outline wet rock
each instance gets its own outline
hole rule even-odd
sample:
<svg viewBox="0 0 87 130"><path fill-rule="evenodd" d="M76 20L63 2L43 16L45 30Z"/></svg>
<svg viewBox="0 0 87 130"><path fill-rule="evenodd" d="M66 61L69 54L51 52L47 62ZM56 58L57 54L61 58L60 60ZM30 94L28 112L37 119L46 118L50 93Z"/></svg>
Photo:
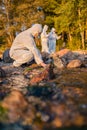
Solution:
<svg viewBox="0 0 87 130"><path fill-rule="evenodd" d="M64 67L64 65L62 61L59 57L53 57L53 62L54 66L58 68L59 69L63 69Z"/></svg>
<svg viewBox="0 0 87 130"><path fill-rule="evenodd" d="M45 63L48 59L49 59L50 55L49 53L44 52L40 53L42 54L42 58Z"/></svg>
<svg viewBox="0 0 87 130"><path fill-rule="evenodd" d="M32 85L36 84L44 80L47 81L54 78L53 66L52 68L51 65L48 65L48 67L44 69L44 70L37 74L32 78L31 77L30 84Z"/></svg>
<svg viewBox="0 0 87 130"><path fill-rule="evenodd" d="M56 116L55 120L53 120L52 124L55 128L59 127L63 127L61 126L63 125L61 120L57 117Z"/></svg>
<svg viewBox="0 0 87 130"><path fill-rule="evenodd" d="M0 84L0 100L4 99L4 98L10 91L8 88L2 87L2 84ZM5 84L5 86L6 86L6 85Z"/></svg>
<svg viewBox="0 0 87 130"><path fill-rule="evenodd" d="M77 68L81 66L82 64L82 62L81 61L77 59L78 60L72 60L67 66L67 68Z"/></svg>
<svg viewBox="0 0 87 130"><path fill-rule="evenodd" d="M53 112L55 116L53 121L52 122L53 126L56 127L70 126L73 125L78 126L82 126L83 123L84 125L84 118L78 111L76 106L74 105L73 105L71 110L70 107L71 106L67 106L63 104L57 104L59 105L55 104L53 104L55 105L51 107L51 111Z"/></svg>
<svg viewBox="0 0 87 130"><path fill-rule="evenodd" d="M6 74L4 70L0 67L0 78L2 78L6 77Z"/></svg>
<svg viewBox="0 0 87 130"><path fill-rule="evenodd" d="M29 104L26 111L22 112L21 119L24 121L22 122L24 125L28 125L28 126L33 124L34 121L36 117L36 111L35 107L34 107L30 104Z"/></svg>
<svg viewBox="0 0 87 130"><path fill-rule="evenodd" d="M45 114L41 114L41 120L44 122L48 122L50 119L49 115Z"/></svg>
<svg viewBox="0 0 87 130"><path fill-rule="evenodd" d="M87 83L87 68L83 68L67 69L57 69L56 67L52 68L53 72L55 72L55 79L49 80L43 72L47 72L46 73L49 78L48 70L50 69L47 70L35 64L31 65L33 67L29 66L24 75L24 68L18 67L20 68L14 68L9 64L1 62L0 67L2 64L2 70L3 68L6 72L6 79L3 79L8 83L0 84L0 88L1 100L3 99L2 104L5 104L8 114L7 112L8 118L8 122L12 124L19 121L19 125L17 126L5 127L5 130L13 129L30 129L34 128L34 130L38 130L45 129L47 125L47 130L50 129L54 130L60 127L70 126L75 125L80 126L87 125L87 93L86 89ZM70 62L71 62L73 58L79 59L78 58L79 54L77 54L67 53L70 55L65 55L64 57L60 57L60 59L63 63L65 68L66 64ZM12 92L16 91L12 89L14 88L18 91L20 87L23 92L20 92L22 95L22 97L17 93L14 95L13 93L13 97L9 94L11 90ZM37 83L38 85L30 87L28 82L32 80L33 77L34 79L32 82L32 85L35 80L35 84ZM37 78L41 78L41 74L43 78L40 80L36 80ZM19 98L17 99L16 95L19 95L20 99ZM58 57L59 59L58 55L55 55L56 59ZM9 100L6 99L10 96ZM27 98L27 102L25 98L25 96ZM30 124L31 128L28 128ZM51 71L50 75L53 74ZM9 91L8 90L10 86L10 91ZM27 103L22 103L25 101ZM26 89L26 92L23 91ZM22 94L22 93L25 93L25 95ZM14 97L14 100L12 99ZM1 125L0 128L2 128Z"/></svg>
<svg viewBox="0 0 87 130"><path fill-rule="evenodd" d="M83 123L84 125L84 117L82 116L78 113L77 114L76 112L75 117L72 124L78 126L82 126Z"/></svg>
<svg viewBox="0 0 87 130"><path fill-rule="evenodd" d="M11 74L11 78L9 79L8 79L11 87L14 88L19 88L17 89L23 88L27 86L28 86L28 81L29 83L28 79L25 78L23 74L18 71L16 72L16 71Z"/></svg>
<svg viewBox="0 0 87 130"><path fill-rule="evenodd" d="M68 62L65 58L62 57L61 60L65 68L67 66Z"/></svg>
<svg viewBox="0 0 87 130"><path fill-rule="evenodd" d="M13 90L15 91L13 91L6 97L5 98L2 103L2 105L1 103L2 107L6 109L8 113L7 112L8 119L10 122L14 122L18 120L21 116L23 112L27 109L28 105L27 101L25 99L23 94L19 91Z"/></svg>
<svg viewBox="0 0 87 130"><path fill-rule="evenodd" d="M5 63L12 63L13 61L14 60L10 57L9 53L10 49L8 49L4 51L2 58Z"/></svg>

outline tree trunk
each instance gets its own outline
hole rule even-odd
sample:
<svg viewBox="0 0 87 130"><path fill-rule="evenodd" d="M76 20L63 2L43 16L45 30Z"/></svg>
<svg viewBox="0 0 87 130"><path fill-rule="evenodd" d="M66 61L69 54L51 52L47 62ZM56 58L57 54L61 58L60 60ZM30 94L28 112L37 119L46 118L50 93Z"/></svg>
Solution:
<svg viewBox="0 0 87 130"><path fill-rule="evenodd" d="M78 10L79 20L79 24L80 32L82 43L82 49L85 49L85 38L84 34L85 34L83 29L82 26L81 22L80 21L81 12L79 8Z"/></svg>
<svg viewBox="0 0 87 130"><path fill-rule="evenodd" d="M70 31L69 34L69 41L72 42L72 37Z"/></svg>
<svg viewBox="0 0 87 130"><path fill-rule="evenodd" d="M85 31L85 35L84 33L85 37L85 50L87 47L87 19L86 17L85 24L86 28Z"/></svg>
<svg viewBox="0 0 87 130"><path fill-rule="evenodd" d="M82 48L85 49L85 41L84 36L84 32L85 31L81 32L81 36L82 42Z"/></svg>
<svg viewBox="0 0 87 130"><path fill-rule="evenodd" d="M85 39L87 42L87 28L86 29L85 34ZM87 27L87 19L86 18L86 28Z"/></svg>
<svg viewBox="0 0 87 130"><path fill-rule="evenodd" d="M10 0L5 0L4 2L6 15L7 22L4 28L5 28L7 37L7 41L10 46L13 41L14 37L10 29L11 26L9 14L10 14L9 9L10 7L11 9L11 5Z"/></svg>

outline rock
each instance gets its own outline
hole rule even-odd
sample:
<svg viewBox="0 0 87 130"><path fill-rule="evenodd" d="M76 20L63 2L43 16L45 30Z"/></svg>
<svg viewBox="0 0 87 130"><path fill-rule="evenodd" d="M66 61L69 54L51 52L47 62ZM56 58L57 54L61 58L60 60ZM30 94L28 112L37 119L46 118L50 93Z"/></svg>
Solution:
<svg viewBox="0 0 87 130"><path fill-rule="evenodd" d="M50 54L46 52L42 52L41 54L43 59L44 60L48 59L50 55Z"/></svg>
<svg viewBox="0 0 87 130"><path fill-rule="evenodd" d="M81 61L77 59L78 60L72 60L67 66L67 68L76 68L81 66L82 64L82 62Z"/></svg>
<svg viewBox="0 0 87 130"><path fill-rule="evenodd" d="M9 86L11 89L15 89L15 88L19 90L24 90L25 87L26 89L26 85L27 87L29 83L29 79L25 78L24 73L23 75L24 68L20 67L14 67L13 65L7 65L7 64L6 62L7 67L6 65L4 68L6 72L7 77L6 78L9 84Z"/></svg>
<svg viewBox="0 0 87 130"><path fill-rule="evenodd" d="M50 64L49 66L42 71L31 78L30 83L32 85L36 84L44 80L47 81L54 78L53 66L52 68Z"/></svg>
<svg viewBox="0 0 87 130"><path fill-rule="evenodd" d="M52 60L49 53L44 52L40 53L42 54L42 58L45 63L48 64L52 62Z"/></svg>
<svg viewBox="0 0 87 130"><path fill-rule="evenodd" d="M81 55L78 55L78 59L82 61L86 60L85 59L85 57L82 53Z"/></svg>
<svg viewBox="0 0 87 130"><path fill-rule="evenodd" d="M74 125L78 126L82 126L84 122L84 120L83 116L82 116L78 113L76 113L73 123Z"/></svg>
<svg viewBox="0 0 87 130"><path fill-rule="evenodd" d="M0 78L2 78L6 77L6 74L4 70L0 67Z"/></svg>
<svg viewBox="0 0 87 130"><path fill-rule="evenodd" d="M84 54L85 56L87 54L87 50L77 50L72 52L75 53L82 55Z"/></svg>
<svg viewBox="0 0 87 130"><path fill-rule="evenodd" d="M10 49L8 49L4 51L2 58L5 63L12 63L13 61L14 60L10 57L9 52Z"/></svg>
<svg viewBox="0 0 87 130"><path fill-rule="evenodd" d="M59 57L53 57L53 62L54 66L58 68L59 69L63 69L64 67L64 65L62 61Z"/></svg>
<svg viewBox="0 0 87 130"><path fill-rule="evenodd" d="M72 50L67 49L63 49L59 51L52 56L54 58L52 59L57 59L55 60L54 61L55 67L56 65L58 69L60 65L60 68L62 68L61 65L63 64L65 68L72 60L78 60L82 62L81 65L83 64L84 67L86 67L86 61L85 63L86 59L85 61L86 57L85 59L86 55L85 54L80 52L81 53L77 52L72 51L74 52L70 51ZM60 60L58 61L57 57L59 57ZM78 65L77 65L77 66L81 67ZM60 61L60 62L59 63L59 61ZM61 61L62 61L62 62L61 63Z"/></svg>
<svg viewBox="0 0 87 130"><path fill-rule="evenodd" d="M3 100L1 104L3 104L3 107L7 109L8 122L7 123L3 119L4 125L18 123L18 127L12 128L13 127L8 128L8 130L11 129L18 129L19 126L24 129L33 129L38 130L42 128L42 129L46 129L46 128L46 126L50 128L47 128L48 129L57 129L60 127L66 127L74 125L80 126L87 125L87 116L86 118L87 112L87 102L86 98L85 98L87 94L86 89L87 83L86 79L87 75L87 68L66 69L62 69L52 68L51 72L49 72L50 68L43 68L39 66L36 64L25 69L20 67L16 68L13 67L9 64L2 62L0 62L5 64L3 65L2 66L2 70L3 68L6 72L6 76L5 81L8 83L1 85L0 83L0 99ZM67 65L66 62L67 60L67 56L65 54L65 58L56 56L52 58L57 59L55 62L58 65L57 60L59 60ZM49 80L50 78L49 73L52 77L53 71L52 73L53 69L55 73L55 79L51 80ZM18 90L19 86L23 92L12 90L13 88L17 88L15 89ZM38 83L38 85L30 87L29 84L29 80L31 83L31 85ZM69 59L71 58L69 54L73 55L72 53L68 53L69 55ZM23 96L24 90L26 88L26 92ZM78 58L78 53L74 55ZM9 94L11 90L12 92L11 94ZM28 101L28 103L27 104L26 97ZM28 128L29 125L32 128ZM5 129L6 130L7 129L8 125ZM0 120L3 117L1 116ZM28 75L28 77L24 76ZM22 94L22 98L20 95ZM68 60L70 63L71 61ZM28 71L28 73L25 72ZM32 75L32 77L29 76ZM1 125L0 128L2 128ZM25 96L26 98L23 97Z"/></svg>
<svg viewBox="0 0 87 130"><path fill-rule="evenodd" d="M2 58L0 58L0 63L2 60Z"/></svg>
<svg viewBox="0 0 87 130"><path fill-rule="evenodd" d="M25 88L27 86L28 86L29 81L27 80L29 79L25 78L23 74L19 73L19 75L16 71L14 74L12 74L10 79L8 79L10 83L10 86L13 88L18 88L16 89Z"/></svg>
<svg viewBox="0 0 87 130"><path fill-rule="evenodd" d="M64 49L62 50L61 50L58 52L57 53L61 59L63 62L64 60L64 64L68 64L71 60L82 59L83 59L82 55L77 54L72 52L72 51L68 49Z"/></svg>
<svg viewBox="0 0 87 130"><path fill-rule="evenodd" d="M49 115L43 114L41 114L41 121L45 122L49 121L50 118Z"/></svg>
<svg viewBox="0 0 87 130"><path fill-rule="evenodd" d="M59 51L58 50L57 55L59 55L59 57L62 57L68 54L68 53L72 53L71 50L67 49L63 49Z"/></svg>
<svg viewBox="0 0 87 130"><path fill-rule="evenodd" d="M52 124L55 128L59 127L63 127L61 126L63 125L61 120L57 117L56 116L55 120L53 120Z"/></svg>
<svg viewBox="0 0 87 130"><path fill-rule="evenodd" d="M15 90L13 91L6 97L5 98L2 103L3 104L1 104L3 108L7 109L7 113L8 111L7 115L10 122L14 122L18 120L21 116L24 111L25 111L28 106L28 104L24 97L24 95L19 91Z"/></svg>

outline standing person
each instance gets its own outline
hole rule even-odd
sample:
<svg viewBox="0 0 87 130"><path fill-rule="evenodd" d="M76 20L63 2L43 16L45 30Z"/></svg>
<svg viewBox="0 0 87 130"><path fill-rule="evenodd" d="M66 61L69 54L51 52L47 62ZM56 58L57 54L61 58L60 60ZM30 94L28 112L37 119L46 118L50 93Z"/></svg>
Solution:
<svg viewBox="0 0 87 130"><path fill-rule="evenodd" d="M41 34L41 42L42 48L42 52L44 52L51 53L49 52L48 41L48 36L50 35L47 34L48 26L46 25L44 25L43 30Z"/></svg>
<svg viewBox="0 0 87 130"><path fill-rule="evenodd" d="M16 36L15 40L14 40L12 45L10 49L10 56L13 60L14 58L13 66L18 67L25 63L30 62L34 59L35 60L38 65L39 63L42 67L46 67L46 64L43 62L42 57L39 51L36 46L34 39L34 37L39 36L42 31L42 25L40 24L34 24L32 27L22 32Z"/></svg>
<svg viewBox="0 0 87 130"><path fill-rule="evenodd" d="M56 40L60 39L61 37L62 36L58 36L56 33L56 32L55 28L52 28L50 33L49 34L49 49L50 53L54 53L56 50Z"/></svg>

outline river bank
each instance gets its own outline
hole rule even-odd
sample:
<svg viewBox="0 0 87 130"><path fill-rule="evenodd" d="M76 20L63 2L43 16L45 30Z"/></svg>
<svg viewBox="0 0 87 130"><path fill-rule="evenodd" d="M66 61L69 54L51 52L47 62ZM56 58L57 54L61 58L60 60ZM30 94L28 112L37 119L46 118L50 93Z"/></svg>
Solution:
<svg viewBox="0 0 87 130"><path fill-rule="evenodd" d="M0 62L0 64L2 68L6 73L6 77L0 78L0 100L1 104L0 111L1 109L0 116L0 129L3 130L11 130L9 129L16 130L27 130L25 129L34 130L58 130L56 129L63 130L72 130L73 128L77 130L86 130L87 128L87 76L87 67L85 66L78 67L74 68L64 68L60 69L58 65L55 64L56 65L51 72L51 74L55 74L54 75L52 79L49 78L49 71L47 74L47 70L46 70L35 64L29 66L24 68L21 67L15 68L12 65L12 63L6 63ZM46 78L43 78L39 77L39 82L35 82L35 76L36 74L37 78L39 73L41 77L42 72L46 72L45 74ZM29 83L34 75L34 79L32 84ZM44 80L40 80L40 78L42 79Z"/></svg>

